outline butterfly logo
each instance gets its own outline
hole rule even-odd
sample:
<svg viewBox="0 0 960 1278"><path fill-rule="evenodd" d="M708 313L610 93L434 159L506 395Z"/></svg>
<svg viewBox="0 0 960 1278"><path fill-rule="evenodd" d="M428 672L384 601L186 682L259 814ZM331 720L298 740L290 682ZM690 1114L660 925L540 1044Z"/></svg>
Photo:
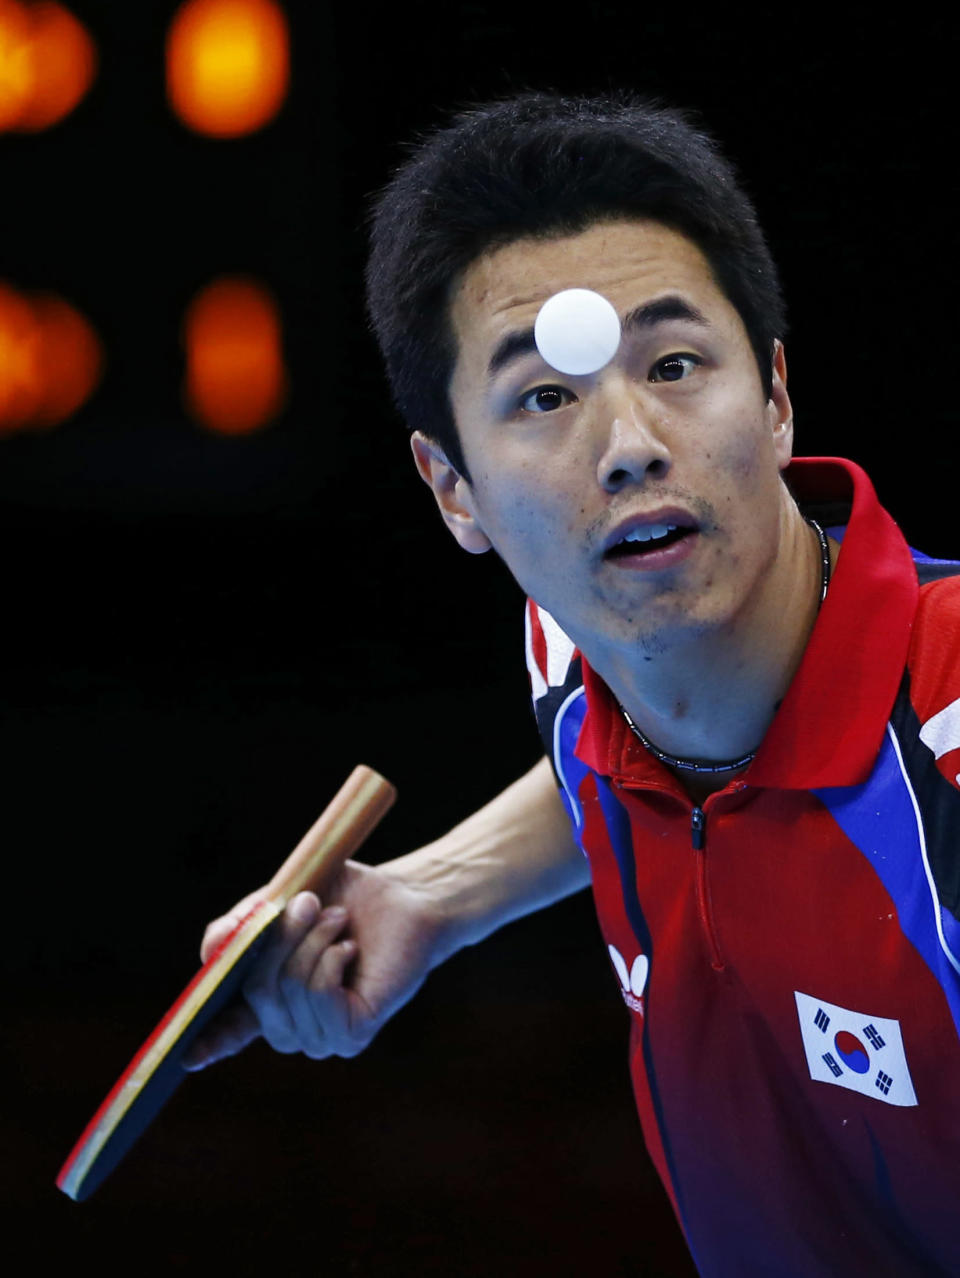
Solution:
<svg viewBox="0 0 960 1278"><path fill-rule="evenodd" d="M621 986L622 995L628 1007L642 1015L644 1014L644 1006L642 996L648 978L649 964L647 956L641 953L637 955L629 969L623 956L615 946L610 943L608 951Z"/></svg>

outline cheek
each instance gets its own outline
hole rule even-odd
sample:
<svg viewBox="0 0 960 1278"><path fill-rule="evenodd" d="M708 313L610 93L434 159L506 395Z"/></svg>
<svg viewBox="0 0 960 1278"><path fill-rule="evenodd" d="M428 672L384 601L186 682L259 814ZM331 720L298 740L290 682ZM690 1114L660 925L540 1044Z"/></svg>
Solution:
<svg viewBox="0 0 960 1278"><path fill-rule="evenodd" d="M491 523L509 535L524 534L536 536L538 530L545 535L553 535L575 527L582 504L582 493L577 491L572 472L567 476L556 467L550 468L524 461L497 476L496 482L491 484L487 475L479 476L477 486L480 508Z"/></svg>
<svg viewBox="0 0 960 1278"><path fill-rule="evenodd" d="M745 409L742 395L738 406L732 397L724 406L725 416L715 415L714 422L723 424L723 429L711 431L709 447L704 449L703 460L706 466L703 491L712 505L725 536L716 546L718 566L721 561L736 575L759 558L764 559L777 540L780 497L780 473L771 436L766 427L762 411L755 411L752 403Z"/></svg>
<svg viewBox="0 0 960 1278"><path fill-rule="evenodd" d="M711 446L705 453L710 467L715 475L728 477L730 491L724 494L725 500L729 501L761 490L780 475L772 439L763 413L758 407L755 412L752 405L745 409L743 399L730 394L723 399L715 420L724 422L724 428L711 433Z"/></svg>
<svg viewBox="0 0 960 1278"><path fill-rule="evenodd" d="M539 597L548 591L548 583L558 568L569 561L567 552L575 533L579 504L559 493L543 478L538 484L535 479L498 487L495 501L485 503L484 529L495 550L517 581L527 592Z"/></svg>

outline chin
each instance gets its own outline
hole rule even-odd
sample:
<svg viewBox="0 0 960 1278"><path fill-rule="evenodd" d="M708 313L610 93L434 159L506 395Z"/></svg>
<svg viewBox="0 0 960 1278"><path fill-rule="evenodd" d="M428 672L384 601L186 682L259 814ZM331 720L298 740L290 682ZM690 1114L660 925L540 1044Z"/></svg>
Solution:
<svg viewBox="0 0 960 1278"><path fill-rule="evenodd" d="M681 608L670 609L669 614L656 617L642 615L625 621L622 625L623 638L638 646L646 657L652 658L722 634L732 625L733 617L731 610L718 607L708 609L702 608L702 599L694 610L685 610Z"/></svg>

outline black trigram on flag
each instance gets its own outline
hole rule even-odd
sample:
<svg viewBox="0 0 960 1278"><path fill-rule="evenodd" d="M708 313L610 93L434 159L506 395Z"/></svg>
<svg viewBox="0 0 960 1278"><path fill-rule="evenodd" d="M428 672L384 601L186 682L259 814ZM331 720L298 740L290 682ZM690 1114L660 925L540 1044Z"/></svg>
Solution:
<svg viewBox="0 0 960 1278"><path fill-rule="evenodd" d="M863 1030L864 1035L875 1049L879 1049L885 1047L885 1040L882 1038L873 1025L867 1025Z"/></svg>
<svg viewBox="0 0 960 1278"><path fill-rule="evenodd" d="M823 1055L823 1059L835 1077L840 1077L843 1072L842 1068L838 1065L835 1059L831 1053L827 1053Z"/></svg>
<svg viewBox="0 0 960 1278"><path fill-rule="evenodd" d="M893 1081L891 1076L880 1070L875 1081L875 1085L884 1095L888 1095Z"/></svg>

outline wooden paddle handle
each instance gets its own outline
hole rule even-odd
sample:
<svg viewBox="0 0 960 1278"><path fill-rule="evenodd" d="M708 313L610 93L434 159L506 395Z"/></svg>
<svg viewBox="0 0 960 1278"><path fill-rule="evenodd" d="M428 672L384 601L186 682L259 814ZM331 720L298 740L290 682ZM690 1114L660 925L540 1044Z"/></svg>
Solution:
<svg viewBox="0 0 960 1278"><path fill-rule="evenodd" d="M395 787L375 771L364 765L358 765L333 799L274 875L265 891L265 897L283 907L294 895L303 890L322 890L352 853L359 848L392 805L397 795Z"/></svg>

